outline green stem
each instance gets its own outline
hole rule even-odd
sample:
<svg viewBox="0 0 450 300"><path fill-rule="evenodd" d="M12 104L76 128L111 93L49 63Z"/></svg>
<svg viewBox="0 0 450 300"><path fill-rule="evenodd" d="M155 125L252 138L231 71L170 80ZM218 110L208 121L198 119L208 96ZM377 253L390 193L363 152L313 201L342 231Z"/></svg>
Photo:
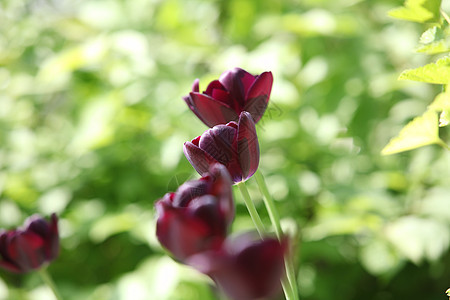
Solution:
<svg viewBox="0 0 450 300"><path fill-rule="evenodd" d="M45 266L37 271L41 278L52 291L57 300L61 300L63 299L60 294L49 273L48 274L47 269Z"/></svg>
<svg viewBox="0 0 450 300"><path fill-rule="evenodd" d="M448 15L441 9L440 10L440 11L442 15L447 22L449 25L450 23L450 19Z"/></svg>
<svg viewBox="0 0 450 300"><path fill-rule="evenodd" d="M260 236L263 238L264 234L266 231L254 204L252 201L247 188L244 181L237 184L237 185L242 195L250 215ZM289 284L289 282L285 282L285 280L280 281L287 300L295 300L294 296L292 295L293 291Z"/></svg>
<svg viewBox="0 0 450 300"><path fill-rule="evenodd" d="M283 232L281 227L280 220L278 213L276 209L274 201L269 192L264 177L259 170L254 174L254 175L260 191L263 195L264 202L273 226L275 229L276 234L279 239L281 239L283 235ZM291 257L286 257L285 262L286 274L295 300L299 300L297 283L293 263Z"/></svg>
<svg viewBox="0 0 450 300"><path fill-rule="evenodd" d="M441 146L447 150L450 150L450 146L446 144L443 140L439 139L437 143Z"/></svg>
<svg viewBox="0 0 450 300"><path fill-rule="evenodd" d="M263 224L258 213L254 204L251 199L248 191L246 185L245 187L245 182L241 182L237 184L237 185L243 197L246 206L252 219L259 234L262 237L265 232L265 229Z"/></svg>

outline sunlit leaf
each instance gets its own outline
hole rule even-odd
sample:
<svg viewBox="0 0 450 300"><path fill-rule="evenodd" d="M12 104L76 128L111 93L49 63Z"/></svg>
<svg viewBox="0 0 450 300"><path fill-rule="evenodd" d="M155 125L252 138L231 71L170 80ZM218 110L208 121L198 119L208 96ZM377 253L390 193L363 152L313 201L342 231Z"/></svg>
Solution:
<svg viewBox="0 0 450 300"><path fill-rule="evenodd" d="M450 93L446 92L448 93L442 93L438 95L430 106L429 108L434 110L438 112L440 112L439 121L439 127L443 127L448 125L450 122Z"/></svg>
<svg viewBox="0 0 450 300"><path fill-rule="evenodd" d="M394 154L432 144L440 143L441 141L438 134L438 123L437 112L429 110L421 116L415 118L402 129L397 137L393 138L381 152L384 155Z"/></svg>
<svg viewBox="0 0 450 300"><path fill-rule="evenodd" d="M420 39L420 46L416 50L417 52L429 54L433 54L444 53L450 51L450 41L446 38L447 34L440 27L434 26L423 33Z"/></svg>
<svg viewBox="0 0 450 300"><path fill-rule="evenodd" d="M411 21L422 23L429 22L438 22L440 17L439 11L441 4L441 0L407 0L403 7L396 8L390 11L389 15L395 18Z"/></svg>
<svg viewBox="0 0 450 300"><path fill-rule="evenodd" d="M441 59L440 59L435 63L431 63L419 68L406 70L401 73L398 80L411 80L431 83L438 84L448 84L450 80L450 57L446 57Z"/></svg>

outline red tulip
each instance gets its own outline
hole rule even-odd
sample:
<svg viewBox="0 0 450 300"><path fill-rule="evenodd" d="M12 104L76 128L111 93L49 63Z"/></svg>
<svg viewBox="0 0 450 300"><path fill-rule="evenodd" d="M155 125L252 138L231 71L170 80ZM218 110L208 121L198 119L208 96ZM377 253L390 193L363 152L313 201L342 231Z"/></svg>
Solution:
<svg viewBox="0 0 450 300"><path fill-rule="evenodd" d="M270 96L273 81L272 72L264 72L260 75L254 76L242 69L238 68L224 72L219 79L211 82L203 93L199 93L199 81L197 78L193 84L192 91L188 96L182 97L188 106L197 116L200 120L210 127L221 124L225 124L231 121L237 121L241 112L246 111L250 113L256 123L261 119L267 107Z"/></svg>
<svg viewBox="0 0 450 300"><path fill-rule="evenodd" d="M30 216L25 222L25 229L17 229L0 232L0 267L16 273L24 273L41 267L44 263L48 263L56 258L59 252L59 237L58 233L57 216L53 213L49 222L37 215Z"/></svg>
<svg viewBox="0 0 450 300"><path fill-rule="evenodd" d="M211 165L216 163L220 163L226 166L232 178L235 183L246 180L252 176L257 170L259 163L259 146L254 122L251 116L248 112L242 112L237 123L232 121L225 125L218 125L206 131L201 135L191 141L184 144L184 153L190 163L197 171L201 175L205 174Z"/></svg>
<svg viewBox="0 0 450 300"><path fill-rule="evenodd" d="M168 193L156 203L156 208L159 215L158 217L156 233L159 241L165 248L173 254L174 258L183 261L188 257L202 251L220 248L221 245L227 234L228 229L234 217L234 209L231 186L232 182L230 177L226 169L223 165L217 164L211 167L210 172L198 180L189 181L180 186L175 193Z"/></svg>
<svg viewBox="0 0 450 300"><path fill-rule="evenodd" d="M234 238L228 238L219 251L210 251L198 254L190 257L187 263L203 273L211 277L225 294L232 299L239 300L264 299L272 297L278 294L281 288L280 280L284 275L284 258L287 248L287 243L285 239L281 242L273 238L268 238L261 240L256 239L254 235L248 234L244 234Z"/></svg>

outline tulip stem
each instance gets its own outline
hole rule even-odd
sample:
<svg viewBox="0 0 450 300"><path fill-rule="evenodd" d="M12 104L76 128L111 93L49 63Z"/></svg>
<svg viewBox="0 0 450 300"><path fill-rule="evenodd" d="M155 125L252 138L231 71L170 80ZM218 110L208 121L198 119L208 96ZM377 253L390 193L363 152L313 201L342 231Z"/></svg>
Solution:
<svg viewBox="0 0 450 300"><path fill-rule="evenodd" d="M264 202L270 218L272 224L275 229L275 233L280 240L283 236L283 232L281 227L279 215L277 210L273 199L270 194L266 183L264 177L260 171L258 170L254 175L260 191L262 193ZM297 281L296 280L295 272L292 260L288 255L285 259L285 265L287 278L292 291L293 297L294 300L299 300Z"/></svg>
<svg viewBox="0 0 450 300"><path fill-rule="evenodd" d="M250 196L247 188L244 181L237 184L237 185L243 197L246 206L252 219L259 234L262 237L265 232L265 229L260 217L252 200Z"/></svg>
<svg viewBox="0 0 450 300"><path fill-rule="evenodd" d="M42 268L37 271L37 272L45 283L52 291L54 295L57 300L61 300L63 299L60 294L50 275L47 271L47 268L45 267Z"/></svg>

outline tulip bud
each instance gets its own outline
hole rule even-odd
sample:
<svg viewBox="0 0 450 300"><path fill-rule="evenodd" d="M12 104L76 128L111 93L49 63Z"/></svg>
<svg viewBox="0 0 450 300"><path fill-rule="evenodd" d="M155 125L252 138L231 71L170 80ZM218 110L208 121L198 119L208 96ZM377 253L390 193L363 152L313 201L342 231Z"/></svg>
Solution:
<svg viewBox="0 0 450 300"><path fill-rule="evenodd" d="M218 125L206 131L200 136L184 144L184 152L187 159L200 175L204 175L212 164L219 163L225 165L229 172L234 183L244 181L251 177L257 170L259 163L259 146L254 122L251 115L247 112L241 112L238 123L234 122L230 122L225 125Z"/></svg>
<svg viewBox="0 0 450 300"><path fill-rule="evenodd" d="M13 272L20 273L24 273L39 268L45 263L52 261L58 256L59 250L58 220L56 215L52 214L49 222L37 215L30 216L25 222L24 229L17 229L0 232L0 267Z"/></svg>
<svg viewBox="0 0 450 300"><path fill-rule="evenodd" d="M241 112L246 111L250 113L256 123L261 119L267 107L270 96L273 81L272 72L264 72L260 75L254 76L242 69L238 68L224 72L219 79L211 82L203 93L199 93L199 79L195 80L192 88L192 92L187 96L183 97L188 106L197 116L200 120L210 127L221 124L225 124L231 121L237 121Z"/></svg>
<svg viewBox="0 0 450 300"><path fill-rule="evenodd" d="M218 251L210 251L198 254L190 257L187 263L195 268L199 271L211 277L223 292L231 299L240 300L265 299L272 297L278 294L281 289L281 280L284 275L284 258L287 248L287 240L282 240L281 242L274 238L266 238L261 240L250 234L241 234L240 236L228 238L223 244L222 248Z"/></svg>
<svg viewBox="0 0 450 300"><path fill-rule="evenodd" d="M156 203L156 208L159 215L158 217L156 233L159 241L176 259L182 262L191 255L207 250L220 248L221 245L227 234L228 229L234 217L234 209L231 186L232 182L230 177L226 169L223 165L217 164L211 167L210 172L204 175L201 179L186 182L174 193L168 193Z"/></svg>

